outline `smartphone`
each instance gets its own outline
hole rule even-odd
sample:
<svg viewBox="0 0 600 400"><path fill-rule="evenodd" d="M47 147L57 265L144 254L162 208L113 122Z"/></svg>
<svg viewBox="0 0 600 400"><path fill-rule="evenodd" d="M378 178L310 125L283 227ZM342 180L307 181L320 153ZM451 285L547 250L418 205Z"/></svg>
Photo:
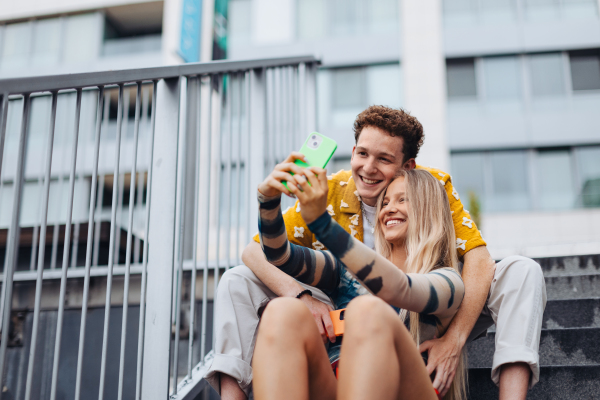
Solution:
<svg viewBox="0 0 600 400"><path fill-rule="evenodd" d="M316 166L324 169L333 155L337 148L337 144L334 140L314 131L308 137L301 148L299 152L304 154L306 162L297 159L294 163L302 167L309 167ZM286 181L281 181L288 189Z"/></svg>
<svg viewBox="0 0 600 400"><path fill-rule="evenodd" d="M330 315L333 325L335 337L344 335L344 321L345 309L342 309L338 310L330 311Z"/></svg>

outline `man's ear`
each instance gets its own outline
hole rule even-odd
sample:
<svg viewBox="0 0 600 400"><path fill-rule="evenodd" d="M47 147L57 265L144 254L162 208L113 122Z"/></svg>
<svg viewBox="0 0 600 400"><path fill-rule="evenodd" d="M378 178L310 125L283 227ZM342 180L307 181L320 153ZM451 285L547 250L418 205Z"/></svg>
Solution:
<svg viewBox="0 0 600 400"><path fill-rule="evenodd" d="M415 168L416 166L416 162L414 158L412 158L408 160L403 164L403 169L406 170L411 170Z"/></svg>
<svg viewBox="0 0 600 400"><path fill-rule="evenodd" d="M354 145L352 150L351 157L351 161L353 158L355 153L356 145Z"/></svg>

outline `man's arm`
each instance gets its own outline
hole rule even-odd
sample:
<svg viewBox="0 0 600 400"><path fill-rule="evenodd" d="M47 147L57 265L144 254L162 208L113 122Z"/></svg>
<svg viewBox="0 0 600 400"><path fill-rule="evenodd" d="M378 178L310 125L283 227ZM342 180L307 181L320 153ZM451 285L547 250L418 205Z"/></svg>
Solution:
<svg viewBox="0 0 600 400"><path fill-rule="evenodd" d="M470 333L479 317L487 299L495 268L495 264L490 255L486 246L479 246L467 252L464 256L464 262L462 276L465 288L465 295L461 306L446 332L440 339L436 339L425 342L420 346L420 352L429 351L427 370L429 374L436 370L436 375L433 385L443 396L447 392L454 378L462 350Z"/></svg>
<svg viewBox="0 0 600 400"><path fill-rule="evenodd" d="M296 280L268 262L266 259L259 243L253 241L247 245L242 254L242 260L253 272L272 292L281 297L294 297L304 289ZM325 304L317 300L310 296L305 295L300 298L309 309L314 317L323 340L326 341L328 337L332 343L336 340L331 319L329 315L330 308Z"/></svg>

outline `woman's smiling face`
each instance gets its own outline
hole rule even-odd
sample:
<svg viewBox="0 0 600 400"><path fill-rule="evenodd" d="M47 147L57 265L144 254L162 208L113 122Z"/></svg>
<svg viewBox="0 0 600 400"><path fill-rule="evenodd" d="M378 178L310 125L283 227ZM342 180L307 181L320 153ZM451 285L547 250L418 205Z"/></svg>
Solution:
<svg viewBox="0 0 600 400"><path fill-rule="evenodd" d="M394 244L402 244L406 239L408 231L408 200L406 194L406 186L404 177L399 177L392 182L387 189L387 191L382 203L382 207L378 216L381 229L387 242Z"/></svg>

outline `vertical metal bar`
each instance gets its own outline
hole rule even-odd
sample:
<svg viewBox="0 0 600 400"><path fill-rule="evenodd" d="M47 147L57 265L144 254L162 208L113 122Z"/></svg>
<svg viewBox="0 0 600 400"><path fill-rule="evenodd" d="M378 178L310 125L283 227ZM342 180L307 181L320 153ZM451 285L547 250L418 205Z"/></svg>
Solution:
<svg viewBox="0 0 600 400"><path fill-rule="evenodd" d="M58 243L60 231L60 218L62 202L63 183L64 182L61 170L59 177L58 185L57 186L58 196L56 218L54 222L52 238L51 263L50 268L54 270L56 267L58 247Z"/></svg>
<svg viewBox="0 0 600 400"><path fill-rule="evenodd" d="M306 132L312 132L316 130L316 82L317 64L306 64L306 83L305 85L306 95L305 99L306 115L305 115L307 127Z"/></svg>
<svg viewBox="0 0 600 400"><path fill-rule="evenodd" d="M96 196L96 207L94 220L89 228L89 229L94 231L93 239L93 266L97 268L99 260L100 244L101 226L102 224L101 215L103 203L103 198L105 183L105 174L99 176L98 188ZM89 246L92 246L90 242ZM90 200L93 202L93 199Z"/></svg>
<svg viewBox="0 0 600 400"><path fill-rule="evenodd" d="M79 400L81 391L81 381L83 369L83 362L85 338L87 318L87 312L89 296L90 271L92 260L92 253L93 249L92 245L95 208L96 205L94 201L96 196L98 172L99 155L102 123L103 100L105 97L104 87L99 87L97 105L93 167L90 200L90 205L88 217L88 226L86 246L86 254L84 284L83 290L78 353L76 374L75 391L75 400Z"/></svg>
<svg viewBox="0 0 600 400"><path fill-rule="evenodd" d="M7 251L2 284L2 328L0 346L0 383L3 388L4 369L6 358L6 352L8 339L12 301L12 296L14 272L16 268L17 254L19 243L19 222L22 191L24 180L25 159L26 155L28 134L28 125L30 110L30 95L25 93L23 101L23 109L21 129L18 146L17 165L16 173L14 182L13 199L13 208L11 218L11 224L8 236ZM3 139L5 137L7 113L3 112L4 115L0 135ZM8 107L8 96L5 96L5 107ZM4 392L0 389L0 400Z"/></svg>
<svg viewBox="0 0 600 400"><path fill-rule="evenodd" d="M114 244L115 248L114 253L114 264L120 264L121 231L121 225L123 204L124 186L125 174L119 174L119 179L117 199L117 205L116 218L115 222L117 223L115 231L115 235Z"/></svg>
<svg viewBox="0 0 600 400"><path fill-rule="evenodd" d="M207 138L206 151L204 156L206 164L206 183L204 205L205 211L204 220L204 242L203 249L204 255L203 278L202 316L201 327L201 348L200 355L203 363L206 352L207 310L208 282L209 254L210 220L210 200L211 184L210 180L211 172L211 154L212 156L211 145L212 103L212 91L213 77L208 78L208 84L201 84L201 99L199 105L203 104L202 97L204 97L207 111L206 114L207 123L200 126L206 126L206 129L200 130L206 132Z"/></svg>
<svg viewBox="0 0 600 400"><path fill-rule="evenodd" d="M105 180L104 173L100 177L100 190L98 190L97 198L97 206L94 225L95 232L94 233L94 246L93 266L98 266L100 237L102 221L101 220L101 216L103 199ZM109 91L108 96L104 96L104 120L103 122L104 126L103 130L106 135L109 129L110 107L111 97Z"/></svg>
<svg viewBox="0 0 600 400"><path fill-rule="evenodd" d="M200 143L200 125L201 121L200 112L200 105L197 101L196 124L196 142L195 165L194 207L193 239L192 256L191 288L190 291L190 317L188 347L188 367L187 376L192 377L192 368L194 363L193 356L193 350L195 326L196 322L195 316L196 308L196 290L197 268L198 229L199 207L200 169L200 152L201 148ZM199 99L200 87L200 76L195 81L195 87L197 99Z"/></svg>
<svg viewBox="0 0 600 400"><path fill-rule="evenodd" d="M59 367L64 311L69 255L69 249L73 208L74 191L75 185L75 173L76 169L79 128L81 105L82 89L77 89L74 133L69 183L69 195L65 231L61 278L55 343L50 396L51 400L56 400L56 395Z"/></svg>
<svg viewBox="0 0 600 400"><path fill-rule="evenodd" d="M2 171L4 148L5 142L8 114L9 96L7 92L2 95L2 100L0 108L0 181L2 176Z"/></svg>
<svg viewBox="0 0 600 400"><path fill-rule="evenodd" d="M99 400L104 400L104 394L106 370L106 364L108 345L108 334L110 319L110 307L112 291L112 284L114 261L115 243L115 231L117 227L116 214L119 205L117 200L120 169L120 153L123 107L123 93L124 87L121 83L119 87L117 121L117 129L115 149L115 163L113 175L113 186L110 233L109 252L108 268L106 292L105 309L101 363L99 390Z"/></svg>
<svg viewBox="0 0 600 400"><path fill-rule="evenodd" d="M136 377L136 391L135 400L141 400L143 364L145 323L146 297L147 270L148 250L148 239L150 223L151 197L151 189L153 165L154 138L155 128L156 105L157 95L157 82L154 80L153 85L152 104L150 130L150 140L149 144L150 148L149 167L147 179L146 214L145 223L145 228L143 252L142 267L141 292L140 297L140 311L138 333L138 347Z"/></svg>
<svg viewBox="0 0 600 400"><path fill-rule="evenodd" d="M241 74L237 74L238 92L236 97L237 101L237 140L238 152L236 160L236 202L235 209L237 210L236 223L236 247L235 254L236 264L240 264L240 257L239 253L240 247L240 230L242 225L240 220L241 216L241 200L242 196L241 185L241 175L242 153L242 106L243 82Z"/></svg>
<svg viewBox="0 0 600 400"><path fill-rule="evenodd" d="M38 213L36 216L36 224L34 227L32 242L32 252L30 262L30 269L31 271L35 270L35 266L37 258L37 248L39 235L39 231L40 227L37 223L41 215L41 211L43 206L41 196L38 199L39 202L38 207ZM38 179L38 187L41 191L43 182L41 175ZM48 145L45 143L44 148Z"/></svg>
<svg viewBox="0 0 600 400"><path fill-rule="evenodd" d="M80 224L78 220L75 224L74 228L72 245L71 254L71 268L76 268L78 254L78 250L80 235ZM78 180L79 182L83 181L83 177L81 175Z"/></svg>
<svg viewBox="0 0 600 400"><path fill-rule="evenodd" d="M185 111L180 122L179 145L178 152L180 156L180 173L178 173L179 199L176 206L179 210L176 214L178 233L176 241L177 247L177 268L174 279L175 287L174 293L175 333L175 338L173 350L173 394L177 394L177 380L178 374L180 334L181 322L181 297L183 274L183 260L185 225L185 199L186 193L187 149L187 128L186 126L187 116L190 111L190 107L187 101L190 81L186 77L184 89L181 93L180 101L185 102Z"/></svg>
<svg viewBox="0 0 600 400"><path fill-rule="evenodd" d="M58 93L55 90L52 94L51 114L47 146L43 198L42 203L44 206L42 210L41 231L39 254L37 270L34 311L32 332L26 381L25 394L25 400L30 400L33 380L33 371L35 364L35 356L37 345L37 338L41 300L42 284L44 265L45 245L45 241L47 221L51 170L56 118L57 102Z"/></svg>
<svg viewBox="0 0 600 400"><path fill-rule="evenodd" d="M144 123L141 133L143 135L146 131L148 127L148 116L149 94L149 90L144 91L142 87L142 110L140 118L140 124ZM136 207L141 210L143 207L143 198L145 173L139 170L138 175L138 183ZM142 249L142 239L138 238L135 238L134 245L134 253L133 264L140 264L140 257ZM151 134L150 132L147 134Z"/></svg>
<svg viewBox="0 0 600 400"><path fill-rule="evenodd" d="M229 269L231 266L230 256L231 252L231 200L232 164L233 149L232 130L232 101L233 89L232 74L228 74L227 79L226 106L227 132L227 139L225 143L227 147L226 168L227 175L226 175L224 195L226 203L225 207L226 215L225 233L226 233L225 241L226 261L225 269Z"/></svg>
<svg viewBox="0 0 600 400"><path fill-rule="evenodd" d="M126 265L124 285L123 308L122 315L120 360L119 371L118 396L118 400L122 399L124 371L126 340L128 312L128 303L130 279L131 252L132 242L133 215L134 211L135 187L135 183L139 130L141 99L141 82L137 82L137 86L135 114L134 136L132 154L132 164L130 184L129 210L127 236L126 255Z"/></svg>
<svg viewBox="0 0 600 400"><path fill-rule="evenodd" d="M249 199L253 198L252 187L250 182L251 174L250 172L251 168L251 163L253 160L251 156L252 152L250 143L252 142L251 136L252 130L251 105L251 80L253 75L253 71L248 71L245 75L245 97L246 101L245 102L247 129L246 133L247 141L247 148L245 164L245 181L246 197L247 201L246 206L246 225L245 234L246 238L245 243L249 243L252 237L250 228L252 215L251 214L251 202Z"/></svg>
<svg viewBox="0 0 600 400"><path fill-rule="evenodd" d="M214 175L214 180L211 185L214 183L215 195L215 206L214 214L216 217L216 247L215 265L213 275L213 297L216 296L219 278L220 256L220 237L221 229L220 206L221 165L222 167L221 150L222 137L221 130L221 115L223 76L218 74L214 98L210 100L215 102L215 108L211 128L211 135L216 133L214 154L216 154L216 158ZM216 326L213 323L213 349L216 336L214 333ZM216 313L216 301L213 300L213 317Z"/></svg>
<svg viewBox="0 0 600 400"><path fill-rule="evenodd" d="M169 357L171 330L171 309L173 278L173 273L176 199L175 194L177 173L179 109L180 77L159 81L157 91L155 140L153 149L154 157L157 161L153 168L152 187L158 187L162 190L152 194L152 207L150 211L150 223L153 229L149 233L148 242L153 244L149 247L147 293L153 293L146 300L147 314L146 323L148 324L144 334L144 349L141 398L167 399L169 388Z"/></svg>

